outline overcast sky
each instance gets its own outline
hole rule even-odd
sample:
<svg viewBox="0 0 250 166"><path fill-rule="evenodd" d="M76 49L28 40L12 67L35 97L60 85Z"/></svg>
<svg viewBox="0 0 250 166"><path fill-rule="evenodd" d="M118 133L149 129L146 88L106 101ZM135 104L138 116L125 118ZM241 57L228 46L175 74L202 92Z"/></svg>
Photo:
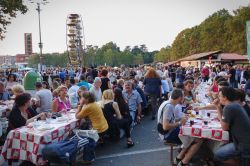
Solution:
<svg viewBox="0 0 250 166"><path fill-rule="evenodd" d="M171 45L177 34L182 30L199 24L210 15L219 10L224 8L232 11L242 6L247 6L250 0L49 0L50 3L42 7L41 17L42 41L44 43L43 52L63 52L66 48L66 19L68 14L73 13L78 13L82 15L85 35L85 40L87 45L94 45L101 46L109 41L113 41L122 49L127 45L131 46L144 44L148 47L149 51L157 50L168 45ZM0 42L0 55L14 55L18 53L24 53L24 33L32 33L33 37L33 52L39 52L38 44L39 40L38 25L38 16L35 4L28 4L28 0L24 0L28 5L29 11L24 15L19 14L7 28L6 38Z"/></svg>

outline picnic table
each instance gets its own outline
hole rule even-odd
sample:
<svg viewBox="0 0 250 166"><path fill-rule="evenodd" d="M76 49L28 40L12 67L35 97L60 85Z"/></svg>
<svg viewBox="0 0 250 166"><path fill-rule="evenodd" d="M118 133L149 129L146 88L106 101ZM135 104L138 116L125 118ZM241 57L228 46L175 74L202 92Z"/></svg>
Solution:
<svg viewBox="0 0 250 166"><path fill-rule="evenodd" d="M29 161L37 165L42 165L46 164L42 157L42 150L45 145L63 140L67 137L72 130L79 127L82 121L75 119L75 113L68 113L68 114L56 119L48 119L45 121L35 121L27 126L23 126L23 127L12 130L8 133L6 140L2 149L1 156L2 159L7 160L13 159L16 160L24 160Z"/></svg>
<svg viewBox="0 0 250 166"><path fill-rule="evenodd" d="M195 112L196 111L192 111L186 124L181 127L180 132L180 136L188 136L193 137L204 138L219 141L228 142L229 140L229 132L227 131L222 130L221 125L218 119L217 118L217 114L216 110L201 110L197 116ZM207 114L209 115L211 116L207 116ZM189 123L192 122L193 124Z"/></svg>

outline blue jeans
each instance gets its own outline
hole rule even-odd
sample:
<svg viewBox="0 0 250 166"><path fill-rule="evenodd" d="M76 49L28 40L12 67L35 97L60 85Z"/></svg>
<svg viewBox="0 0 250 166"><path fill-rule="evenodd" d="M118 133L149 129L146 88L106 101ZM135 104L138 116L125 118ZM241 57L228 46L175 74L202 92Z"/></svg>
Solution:
<svg viewBox="0 0 250 166"><path fill-rule="evenodd" d="M136 116L136 111L130 111L130 114L132 118L132 122L135 122L136 118L135 120Z"/></svg>
<svg viewBox="0 0 250 166"><path fill-rule="evenodd" d="M237 81L233 81L235 82L231 82L229 83L230 87L234 88L238 88L238 84Z"/></svg>
<svg viewBox="0 0 250 166"><path fill-rule="evenodd" d="M216 151L214 155L214 159L217 161L225 161L232 158L240 155L240 153L236 148L234 144L235 143L231 143L227 144L221 147Z"/></svg>
<svg viewBox="0 0 250 166"><path fill-rule="evenodd" d="M178 136L180 131L180 127L178 127L176 128L171 130L166 134L164 136L164 140L168 142L169 143L178 144L178 145L182 144L180 138L179 140L179 136Z"/></svg>

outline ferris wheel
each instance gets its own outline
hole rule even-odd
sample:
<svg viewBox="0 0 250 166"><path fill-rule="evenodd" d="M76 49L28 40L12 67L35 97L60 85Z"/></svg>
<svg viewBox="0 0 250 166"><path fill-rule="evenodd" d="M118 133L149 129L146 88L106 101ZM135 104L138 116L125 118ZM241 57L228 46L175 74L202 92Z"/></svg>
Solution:
<svg viewBox="0 0 250 166"><path fill-rule="evenodd" d="M69 60L69 64L72 66L81 66L82 62L82 59L85 47L85 39L84 34L83 23L82 18L80 14L70 14L67 16L66 25L66 40L68 56Z"/></svg>

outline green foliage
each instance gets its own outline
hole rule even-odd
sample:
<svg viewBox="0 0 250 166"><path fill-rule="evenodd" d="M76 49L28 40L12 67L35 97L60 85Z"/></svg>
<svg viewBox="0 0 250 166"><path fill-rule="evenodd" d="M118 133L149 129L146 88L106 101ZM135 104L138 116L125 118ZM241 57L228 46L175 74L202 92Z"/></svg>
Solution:
<svg viewBox="0 0 250 166"><path fill-rule="evenodd" d="M157 52L148 52L147 48L145 44L143 44L139 46L134 46L132 49L130 46L126 46L124 50L122 52L120 49L114 42L110 42L106 44L99 48L96 46L89 45L87 46L86 53L84 59L84 65L87 66L107 65L112 66L118 66L122 64L127 65L135 65L147 63L152 63L154 55Z"/></svg>
<svg viewBox="0 0 250 166"><path fill-rule="evenodd" d="M172 47L168 46L165 48L161 48L160 52L156 53L154 57L154 60L158 62L165 62L165 63L172 60L171 57L171 48Z"/></svg>
<svg viewBox="0 0 250 166"><path fill-rule="evenodd" d="M44 54L43 53L43 57L42 60L44 65L49 66L55 66L66 67L69 61L67 54L67 52L66 52L59 54L60 53ZM37 67L37 65L39 62L39 54L35 54L33 55L29 58L28 63L30 67Z"/></svg>
<svg viewBox="0 0 250 166"><path fill-rule="evenodd" d="M161 61L165 62L179 59L192 54L211 51L220 50L226 52L230 52L242 54L246 54L246 21L250 19L250 5L245 7L241 7L235 11L232 16L227 10L223 9L216 12L203 21L200 25L185 29L178 34L173 42L171 47L163 48L154 56L154 61Z"/></svg>
<svg viewBox="0 0 250 166"><path fill-rule="evenodd" d="M83 56L83 65L88 67L92 66L105 65L105 64L109 66L119 66L123 64L128 66L131 65L136 65L153 62L153 59L154 55L159 51L149 52L148 53L147 48L144 44L139 47L138 46L134 46L132 50L130 46L126 46L124 50L122 52L120 49L115 43L111 42L108 43L99 48L97 46L87 45L85 52ZM67 52L61 54L57 53L51 54L43 54L43 64L47 66L59 66L63 67L67 66L68 62ZM40 55L36 54L29 58L29 66L34 67L36 67L39 62L39 56Z"/></svg>
<svg viewBox="0 0 250 166"><path fill-rule="evenodd" d="M22 0L0 0L0 39L1 41L4 37L4 33L5 35L7 25L8 25L11 23L11 19L16 17L17 13L20 12L23 14L24 14L28 11L27 6L24 5Z"/></svg>

